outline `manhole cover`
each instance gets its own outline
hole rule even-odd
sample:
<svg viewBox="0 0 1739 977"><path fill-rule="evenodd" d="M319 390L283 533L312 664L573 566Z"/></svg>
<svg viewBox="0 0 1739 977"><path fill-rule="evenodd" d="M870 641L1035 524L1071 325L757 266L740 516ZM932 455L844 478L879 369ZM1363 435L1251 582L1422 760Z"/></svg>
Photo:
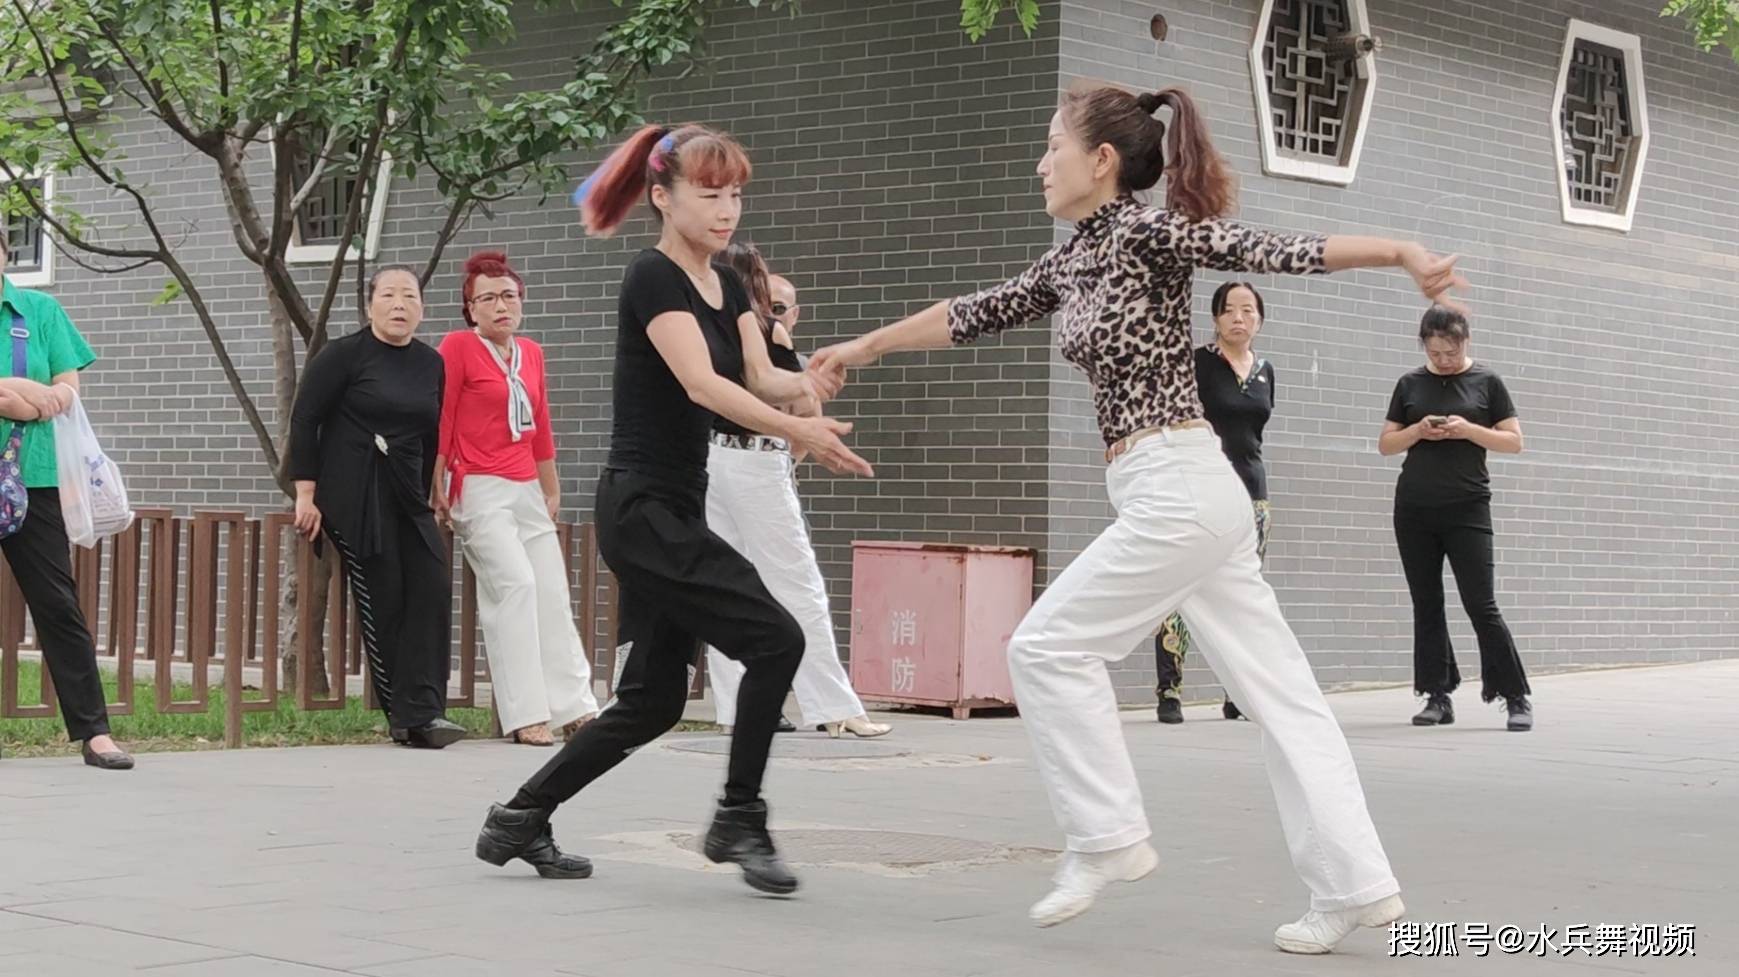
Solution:
<svg viewBox="0 0 1739 977"><path fill-rule="evenodd" d="M811 865L878 865L896 869L917 869L941 865L984 864L1029 857L1050 857L1053 853L1032 849L1015 848L963 838L930 834L852 829L792 829L775 831L774 838L782 855L791 863ZM700 835L677 834L671 836L679 847L698 851L701 841Z"/></svg>
<svg viewBox="0 0 1739 977"><path fill-rule="evenodd" d="M770 755L774 757L823 760L902 757L911 755L911 751L892 744L854 739L834 739L829 737L782 735L775 737ZM686 752L717 755L729 755L731 740L725 736L675 738L667 743L669 749Z"/></svg>

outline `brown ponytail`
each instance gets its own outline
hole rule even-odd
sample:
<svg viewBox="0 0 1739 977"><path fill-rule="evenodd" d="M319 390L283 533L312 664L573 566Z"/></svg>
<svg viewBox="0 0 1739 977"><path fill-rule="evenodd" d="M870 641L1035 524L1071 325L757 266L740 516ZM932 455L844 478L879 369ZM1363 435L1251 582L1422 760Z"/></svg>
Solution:
<svg viewBox="0 0 1739 977"><path fill-rule="evenodd" d="M1205 220L1223 216L1231 211L1235 202L1236 183L1227 163L1214 146L1205 122L1191 97L1183 89L1171 87L1154 94L1158 102L1173 109L1165 152L1171 162L1167 170L1167 208L1183 211L1194 220Z"/></svg>
<svg viewBox="0 0 1739 977"><path fill-rule="evenodd" d="M1112 86L1097 86L1065 93L1060 106L1070 129L1089 150L1107 143L1117 150L1121 163L1118 188L1124 192L1148 190L1166 177L1166 206L1198 222L1229 214L1235 202L1236 182L1226 162L1214 147L1204 121L1191 96L1175 87L1136 96ZM1173 110L1170 127L1153 116L1163 106Z"/></svg>
<svg viewBox="0 0 1739 977"><path fill-rule="evenodd" d="M764 331L770 333L774 320L771 310L770 275L763 257L752 243L745 241L733 241L726 249L723 255L725 264L737 273L744 282L750 296L751 303Z"/></svg>
<svg viewBox="0 0 1739 977"><path fill-rule="evenodd" d="M572 200L579 208L588 234L601 237L611 235L653 185L673 187L677 179L685 179L710 188L746 185L753 169L744 150L730 135L694 124L672 128L648 124L629 137L576 189Z"/></svg>

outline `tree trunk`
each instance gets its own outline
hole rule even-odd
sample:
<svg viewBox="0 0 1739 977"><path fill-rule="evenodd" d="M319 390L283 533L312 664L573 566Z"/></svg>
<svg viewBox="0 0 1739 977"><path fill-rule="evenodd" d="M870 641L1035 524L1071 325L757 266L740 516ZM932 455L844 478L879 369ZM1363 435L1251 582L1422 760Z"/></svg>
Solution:
<svg viewBox="0 0 1739 977"><path fill-rule="evenodd" d="M281 686L293 694L299 689L299 661L304 652L311 656L311 692L318 696L329 695L330 689L325 653L325 627L333 554L328 550L322 559L314 562L313 581L301 581L298 561L292 555L283 571L286 577L280 612L280 647L285 649L281 667ZM271 313L273 374L273 403L277 441L285 449L279 453L287 465L291 418L298 378L296 358L296 334L281 296L272 285L268 275L265 289ZM301 619L298 612L305 591L312 604L313 631L307 635L300 634ZM293 496L293 486L284 472L276 472L280 487Z"/></svg>

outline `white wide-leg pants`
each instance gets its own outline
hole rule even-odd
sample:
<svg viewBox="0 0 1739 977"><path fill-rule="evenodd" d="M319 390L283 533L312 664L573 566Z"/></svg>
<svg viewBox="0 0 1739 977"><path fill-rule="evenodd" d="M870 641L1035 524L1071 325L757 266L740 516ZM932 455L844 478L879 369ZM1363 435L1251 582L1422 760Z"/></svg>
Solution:
<svg viewBox="0 0 1739 977"><path fill-rule="evenodd" d="M496 706L503 731L509 732L542 722L558 727L598 711L588 659L574 623L568 581L555 524L550 519L537 481L518 482L487 475L468 475L463 482L460 499L451 516L465 558L476 577L479 613Z"/></svg>
<svg viewBox="0 0 1739 977"><path fill-rule="evenodd" d="M793 481L793 463L789 454L781 451L761 451L712 445L709 452L706 510L708 527L750 560L773 597L792 614L802 628L807 644L793 687L805 726L844 721L865 713L839 657L827 595ZM707 667L719 725L734 725L738 686L744 669L710 646L707 651Z"/></svg>
<svg viewBox="0 0 1739 977"><path fill-rule="evenodd" d="M1152 435L1111 464L1106 479L1117 519L1046 589L1012 636L1008 653L1015 693L1055 815L1071 851L1105 852L1142 841L1151 835L1105 664L1129 656L1175 610L1180 610L1229 695L1260 726L1267 769L1295 869L1311 891L1312 909L1331 911L1368 904L1400 891L1370 817L1348 745L1260 568L1250 499L1210 429L1192 429Z"/></svg>

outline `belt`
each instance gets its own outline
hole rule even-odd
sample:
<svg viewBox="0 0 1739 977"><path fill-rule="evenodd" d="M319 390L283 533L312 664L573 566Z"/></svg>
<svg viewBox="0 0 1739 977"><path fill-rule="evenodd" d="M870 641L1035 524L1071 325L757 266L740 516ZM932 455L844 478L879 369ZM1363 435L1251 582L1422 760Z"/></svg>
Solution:
<svg viewBox="0 0 1739 977"><path fill-rule="evenodd" d="M1153 436L1170 432L1200 429L1211 429L1211 425L1205 419L1192 419L1169 425L1148 427L1140 429L1112 443L1105 451L1106 462L1110 463L1129 451L1141 441Z"/></svg>
<svg viewBox="0 0 1739 977"><path fill-rule="evenodd" d="M783 452L788 450L787 442L783 439L769 436L752 434L742 435L719 432L714 432L711 436L711 443L729 448L754 451Z"/></svg>

